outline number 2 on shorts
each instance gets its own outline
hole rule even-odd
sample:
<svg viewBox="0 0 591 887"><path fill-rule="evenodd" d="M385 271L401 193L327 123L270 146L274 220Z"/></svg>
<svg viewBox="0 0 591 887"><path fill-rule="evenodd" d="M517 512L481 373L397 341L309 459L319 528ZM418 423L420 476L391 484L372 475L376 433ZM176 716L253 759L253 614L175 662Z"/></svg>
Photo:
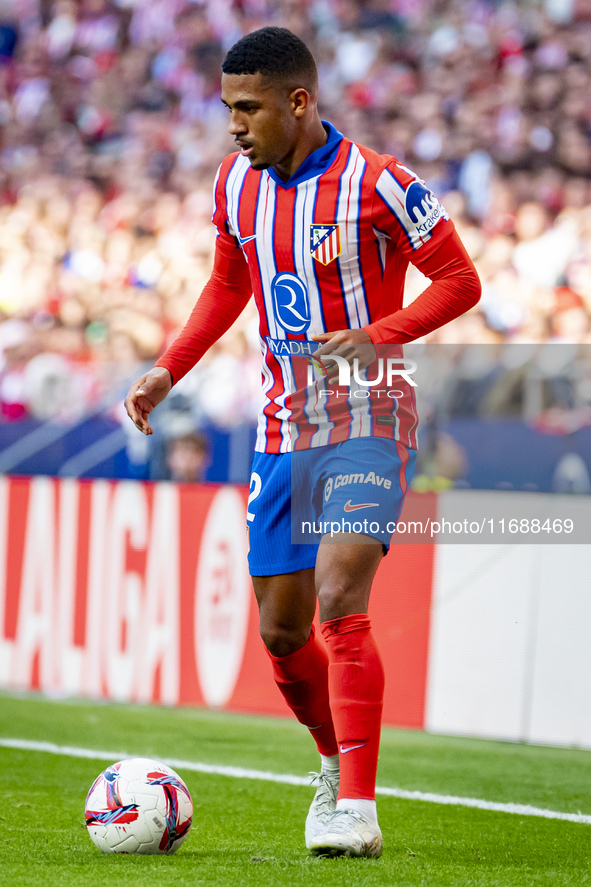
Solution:
<svg viewBox="0 0 591 887"><path fill-rule="evenodd" d="M253 472L250 481L251 492L249 494L247 508L260 494L262 486L262 481L260 476L257 472ZM248 522L253 521L256 515L247 509L246 518Z"/></svg>

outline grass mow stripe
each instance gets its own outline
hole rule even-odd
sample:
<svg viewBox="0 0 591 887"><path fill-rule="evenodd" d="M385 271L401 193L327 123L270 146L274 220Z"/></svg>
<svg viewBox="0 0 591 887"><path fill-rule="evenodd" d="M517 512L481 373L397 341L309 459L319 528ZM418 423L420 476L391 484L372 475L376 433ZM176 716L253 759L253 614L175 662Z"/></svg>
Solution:
<svg viewBox="0 0 591 887"><path fill-rule="evenodd" d="M400 799L455 806L460 806L488 811L572 822L591 825L591 815L561 812L522 804L492 802L481 799L416 791L410 791L397 788L377 787L376 794ZM232 766L212 765L166 757L158 759L171 767L200 773L286 784L308 786L310 779L289 774L281 774ZM70 757L112 762L137 755L133 755L127 752L108 751L57 745L52 743L10 738L0 739L0 747L28 751L39 752Z"/></svg>

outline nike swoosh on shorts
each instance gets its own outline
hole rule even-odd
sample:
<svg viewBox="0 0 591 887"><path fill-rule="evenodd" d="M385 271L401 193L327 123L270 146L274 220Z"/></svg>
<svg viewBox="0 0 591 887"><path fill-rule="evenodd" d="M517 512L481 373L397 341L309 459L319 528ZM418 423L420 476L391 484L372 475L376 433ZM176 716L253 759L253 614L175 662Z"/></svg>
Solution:
<svg viewBox="0 0 591 887"><path fill-rule="evenodd" d="M351 500L348 500L344 507L344 512L352 512L361 509L369 507L378 507L380 503L367 503L359 504L355 505L351 504Z"/></svg>

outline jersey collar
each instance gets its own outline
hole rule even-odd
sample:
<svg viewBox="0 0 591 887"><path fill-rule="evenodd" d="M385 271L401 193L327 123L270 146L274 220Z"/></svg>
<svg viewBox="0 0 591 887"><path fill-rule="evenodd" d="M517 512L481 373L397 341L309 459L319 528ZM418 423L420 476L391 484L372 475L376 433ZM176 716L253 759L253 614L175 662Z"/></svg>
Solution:
<svg viewBox="0 0 591 887"><path fill-rule="evenodd" d="M344 136L330 122L322 120L322 123L328 135L327 142L321 147L312 152L304 161L292 176L286 181L280 178L271 166L267 171L269 175L277 185L285 189L293 187L326 171L335 158Z"/></svg>

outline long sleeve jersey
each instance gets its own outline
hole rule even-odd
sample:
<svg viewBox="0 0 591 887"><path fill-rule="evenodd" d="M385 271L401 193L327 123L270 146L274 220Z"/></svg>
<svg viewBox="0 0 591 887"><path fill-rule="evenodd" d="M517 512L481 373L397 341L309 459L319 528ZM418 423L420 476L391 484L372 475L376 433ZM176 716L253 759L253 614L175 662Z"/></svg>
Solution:
<svg viewBox="0 0 591 887"><path fill-rule="evenodd" d="M420 337L464 313L478 301L481 283L446 211L422 180L392 156L379 154L346 138L327 122L327 143L312 153L287 182L272 169L257 172L241 154L230 154L221 164L214 187L214 223L218 231L213 273L183 331L157 364L168 368L176 383L232 324L254 294L260 318L260 339L262 354L262 404L259 417L256 451L275 453L291 451L298 436L308 446L324 445L359 436L390 437L416 448L416 405L412 386L380 398L376 385L360 398L358 385L331 400L321 379L311 382L309 366L319 345L309 339L312 335L344 329L364 329L381 354L384 346L400 345ZM410 306L403 308L404 282L409 261L433 282Z"/></svg>

